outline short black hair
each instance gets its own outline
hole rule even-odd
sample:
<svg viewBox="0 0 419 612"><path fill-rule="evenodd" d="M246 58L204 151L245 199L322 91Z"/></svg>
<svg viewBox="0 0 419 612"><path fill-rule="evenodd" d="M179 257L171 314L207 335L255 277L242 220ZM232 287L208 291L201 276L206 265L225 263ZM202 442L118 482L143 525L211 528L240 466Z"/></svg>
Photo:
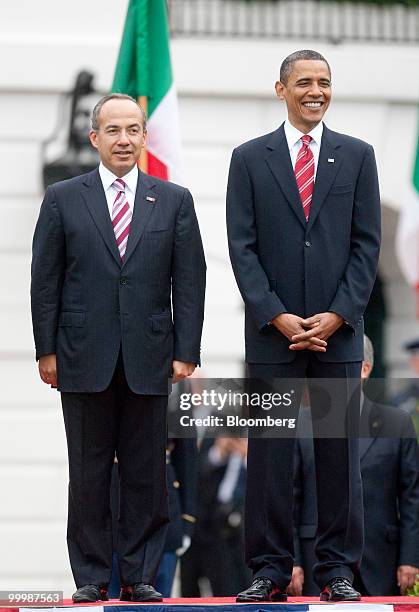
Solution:
<svg viewBox="0 0 419 612"><path fill-rule="evenodd" d="M300 50L294 52L286 57L283 61L281 65L280 72L280 80L285 86L287 83L290 75L296 62L302 60L314 60L321 61L325 62L328 68L330 75L331 73L330 65L327 60L319 53L313 50Z"/></svg>

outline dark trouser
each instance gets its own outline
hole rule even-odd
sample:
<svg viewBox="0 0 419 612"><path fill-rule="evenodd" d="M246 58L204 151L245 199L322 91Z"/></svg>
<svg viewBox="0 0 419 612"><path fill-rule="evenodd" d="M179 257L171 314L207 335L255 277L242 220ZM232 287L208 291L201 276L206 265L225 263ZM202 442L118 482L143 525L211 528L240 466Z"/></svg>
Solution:
<svg viewBox="0 0 419 612"><path fill-rule="evenodd" d="M316 542L314 538L308 538L306 539L300 539L300 543L304 574L304 581L302 595L305 596L318 596L320 591L313 578L313 568L316 563L315 548Z"/></svg>
<svg viewBox="0 0 419 612"><path fill-rule="evenodd" d="M120 561L121 582L125 585L141 582L152 583L163 551L168 515L165 460L167 396L137 395L130 390L125 377L121 355L110 385L105 391L96 393L61 393L67 440L70 476L67 539L71 567L77 587L88 584L107 585L110 579L112 564L112 525L110 505L110 484L115 452L119 461L120 484L120 500L117 551Z"/></svg>
<svg viewBox="0 0 419 612"><path fill-rule="evenodd" d="M351 436L326 437L322 419L316 419L316 414L322 413L322 394L309 393L313 417L314 447L315 455L318 515L318 535L316 553L318 561L313 570L315 581L321 589L331 578L338 576L353 579L353 572L359 566L363 545L363 523L362 492L358 452L357 425L359 421L359 387L354 383L360 379L361 362L343 363L328 363L320 361L314 354L306 351L297 354L295 360L286 364L248 364L248 374L250 378L267 380L292 378L337 379L334 393L338 392L338 399L334 398L331 415L340 410L343 429L350 430ZM269 578L281 588L285 588L290 582L293 565L293 484L294 430L287 431L287 437L249 438L245 524L246 536L246 559L255 576L264 576ZM284 409L284 415L297 418L302 384L296 384L295 399L291 408Z"/></svg>
<svg viewBox="0 0 419 612"><path fill-rule="evenodd" d="M181 587L182 597L202 597L199 583L202 578L207 578L211 587L212 595L216 597L230 597L247 587L250 572L246 567L243 560L243 539L241 529L237 529L235 535L228 539L222 538L219 533L212 531L206 534L205 542L193 538L191 546L181 558Z"/></svg>

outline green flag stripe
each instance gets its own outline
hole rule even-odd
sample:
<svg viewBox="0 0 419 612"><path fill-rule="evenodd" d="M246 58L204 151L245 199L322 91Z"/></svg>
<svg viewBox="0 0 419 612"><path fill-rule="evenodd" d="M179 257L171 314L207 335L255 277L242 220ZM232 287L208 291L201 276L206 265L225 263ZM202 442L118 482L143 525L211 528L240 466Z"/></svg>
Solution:
<svg viewBox="0 0 419 612"><path fill-rule="evenodd" d="M137 96L144 95L149 95L149 93L141 93L150 91L150 52L149 29L148 0L137 0L137 6L135 18L136 24L136 35L134 57L134 63L136 75L136 80L138 92Z"/></svg>
<svg viewBox="0 0 419 612"><path fill-rule="evenodd" d="M112 87L112 91L128 94L135 98L146 95L148 99L148 115L151 116L155 109L172 85L172 73L170 59L168 21L166 0L130 0L128 9Z"/></svg>
<svg viewBox="0 0 419 612"><path fill-rule="evenodd" d="M414 167L413 172L413 184L415 189L419 196L419 136L418 139L416 151L416 158Z"/></svg>

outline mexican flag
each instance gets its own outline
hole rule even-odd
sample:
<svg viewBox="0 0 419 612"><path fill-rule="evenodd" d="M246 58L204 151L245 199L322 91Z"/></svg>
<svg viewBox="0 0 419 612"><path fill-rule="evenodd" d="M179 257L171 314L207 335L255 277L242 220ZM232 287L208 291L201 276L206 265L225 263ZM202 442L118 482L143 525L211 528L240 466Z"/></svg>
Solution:
<svg viewBox="0 0 419 612"><path fill-rule="evenodd" d="M410 285L419 293L419 129L418 131L411 185L408 199L400 213L396 236L396 251L399 264L403 274Z"/></svg>
<svg viewBox="0 0 419 612"><path fill-rule="evenodd" d="M183 178L180 131L176 92L174 86L170 57L168 19L166 0L129 0L129 4L111 92L128 94L137 100L145 96L147 100L148 131L147 140L147 172L153 176L181 183Z"/></svg>

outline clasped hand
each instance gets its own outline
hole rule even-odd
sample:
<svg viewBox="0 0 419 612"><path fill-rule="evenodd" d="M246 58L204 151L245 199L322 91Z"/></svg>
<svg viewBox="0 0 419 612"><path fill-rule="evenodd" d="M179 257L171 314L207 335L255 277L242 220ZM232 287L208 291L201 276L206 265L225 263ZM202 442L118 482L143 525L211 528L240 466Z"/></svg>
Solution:
<svg viewBox="0 0 419 612"><path fill-rule="evenodd" d="M343 318L339 315L333 312L323 312L305 319L293 314L283 313L274 318L271 322L279 332L280 331L291 342L289 349L293 351L306 350L310 350L316 352L326 352L327 348L327 340L343 323Z"/></svg>

